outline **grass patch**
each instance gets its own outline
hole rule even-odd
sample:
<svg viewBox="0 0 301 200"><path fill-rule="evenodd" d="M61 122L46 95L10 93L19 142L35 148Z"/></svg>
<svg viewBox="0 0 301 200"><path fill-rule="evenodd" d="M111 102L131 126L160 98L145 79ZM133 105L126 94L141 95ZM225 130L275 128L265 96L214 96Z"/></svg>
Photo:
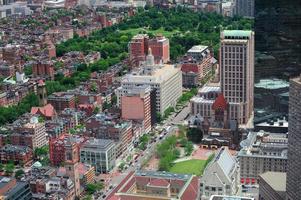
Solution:
<svg viewBox="0 0 301 200"><path fill-rule="evenodd" d="M176 30L168 31L164 30L162 27L156 30L152 30L144 28L133 28L125 30L120 30L121 33L135 35L141 33L145 33L149 34L149 33L154 35L159 34L161 34L168 38L175 34L179 33L181 32Z"/></svg>
<svg viewBox="0 0 301 200"><path fill-rule="evenodd" d="M192 159L193 160L189 160L175 163L171 168L169 171L174 173L185 174L193 174L198 176L202 175L204 169L206 165L206 160L202 160Z"/></svg>

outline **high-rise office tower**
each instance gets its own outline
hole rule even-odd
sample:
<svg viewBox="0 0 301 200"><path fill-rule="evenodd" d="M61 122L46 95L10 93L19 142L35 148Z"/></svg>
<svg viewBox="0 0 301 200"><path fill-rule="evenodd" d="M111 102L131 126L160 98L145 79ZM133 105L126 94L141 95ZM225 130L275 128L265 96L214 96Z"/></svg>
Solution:
<svg viewBox="0 0 301 200"><path fill-rule="evenodd" d="M226 30L221 33L220 63L220 68L221 86L222 92L225 98L229 104L229 118L232 120L236 120L241 125L248 124L253 112L254 86L254 32L250 31L234 30Z"/></svg>
<svg viewBox="0 0 301 200"><path fill-rule="evenodd" d="M286 187L287 193L287 200L293 200L300 199L301 195L301 166L300 168L301 163L301 159L300 155L301 149L301 76L290 80L289 99L289 124L288 133L289 131L288 138L288 155L287 178L287 183Z"/></svg>
<svg viewBox="0 0 301 200"><path fill-rule="evenodd" d="M249 18L253 18L254 16L255 0L236 0L235 3L234 13L239 16L247 17Z"/></svg>

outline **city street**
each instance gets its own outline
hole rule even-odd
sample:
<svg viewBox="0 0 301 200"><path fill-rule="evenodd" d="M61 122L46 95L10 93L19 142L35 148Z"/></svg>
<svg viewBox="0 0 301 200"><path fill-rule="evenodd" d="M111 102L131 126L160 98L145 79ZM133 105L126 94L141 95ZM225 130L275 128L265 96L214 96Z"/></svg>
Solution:
<svg viewBox="0 0 301 200"><path fill-rule="evenodd" d="M169 136L170 136L175 133L178 128L177 125L182 123L185 119L189 113L190 110L189 103L187 103L180 112L176 113L172 113L170 117L164 121L165 122L161 125L157 125L157 129L163 129L160 133L156 134L156 138L155 142L149 142L146 149L140 153L136 160L133 160L131 165L125 170L119 173L118 171L119 171L118 167L119 163L116 163L116 167L112 170L109 180L107 182L106 187L103 192L104 196L105 197L109 195L113 188L117 186L126 176L130 171L140 170L145 163L154 155L156 148L156 146ZM163 136L160 140L160 134L164 132L165 131L168 133L164 134L161 135ZM167 129L169 130L164 130L164 127L171 127ZM107 188L111 187L109 186L114 186L111 190ZM134 148L130 154L134 152L135 150ZM101 197L98 199L106 199L102 197ZM127 158L126 154L124 157ZM119 161L122 159L118 159Z"/></svg>

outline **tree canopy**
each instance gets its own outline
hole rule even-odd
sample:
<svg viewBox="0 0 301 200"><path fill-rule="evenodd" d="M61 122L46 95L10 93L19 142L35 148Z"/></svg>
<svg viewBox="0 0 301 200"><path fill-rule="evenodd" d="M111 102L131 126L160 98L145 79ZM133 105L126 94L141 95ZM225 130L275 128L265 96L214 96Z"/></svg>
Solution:
<svg viewBox="0 0 301 200"><path fill-rule="evenodd" d="M9 106L7 107L0 107L0 125L2 125L8 122L11 123L17 119L20 116L25 113L30 111L31 107L40 105L39 104L39 101L37 96L34 93L30 93L20 102L16 105Z"/></svg>

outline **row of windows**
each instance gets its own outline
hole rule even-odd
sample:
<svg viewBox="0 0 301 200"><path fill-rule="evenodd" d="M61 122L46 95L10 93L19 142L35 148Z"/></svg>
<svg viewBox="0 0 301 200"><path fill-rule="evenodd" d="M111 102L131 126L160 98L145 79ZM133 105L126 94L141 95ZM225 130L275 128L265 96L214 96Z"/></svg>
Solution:
<svg viewBox="0 0 301 200"><path fill-rule="evenodd" d="M243 52L243 48L244 50L243 46L239 45L240 46L231 45L233 46L225 46L224 49L225 52Z"/></svg>
<svg viewBox="0 0 301 200"><path fill-rule="evenodd" d="M242 85L244 81L243 82L244 79L237 78L233 77L226 77L224 80L224 85L237 84L238 84Z"/></svg>
<svg viewBox="0 0 301 200"><path fill-rule="evenodd" d="M234 58L238 59L242 59L246 57L241 53L224 53L225 58L229 58L236 59Z"/></svg>

